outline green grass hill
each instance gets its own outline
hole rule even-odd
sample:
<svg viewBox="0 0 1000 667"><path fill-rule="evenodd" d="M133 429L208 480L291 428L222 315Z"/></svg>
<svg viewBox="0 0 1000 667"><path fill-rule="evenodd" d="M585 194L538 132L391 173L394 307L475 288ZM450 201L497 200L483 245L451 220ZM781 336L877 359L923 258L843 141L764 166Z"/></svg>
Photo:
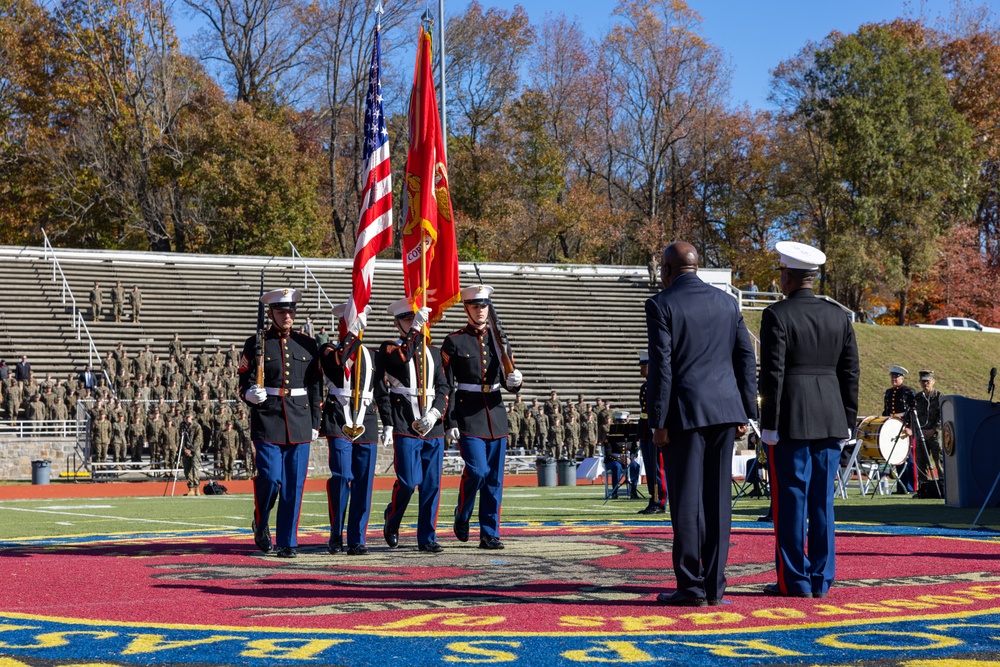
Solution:
<svg viewBox="0 0 1000 667"><path fill-rule="evenodd" d="M919 391L918 370L933 369L937 380L936 388L944 394L957 394L977 399L985 399L990 367L1000 367L1000 334L965 331L922 329L914 327L882 326L856 324L855 329L859 350L861 369L861 381L859 393L859 415L881 415L884 390L889 386L888 365L900 364L910 371L905 383ZM744 317L750 331L759 337L761 315L760 311L744 311Z"/></svg>

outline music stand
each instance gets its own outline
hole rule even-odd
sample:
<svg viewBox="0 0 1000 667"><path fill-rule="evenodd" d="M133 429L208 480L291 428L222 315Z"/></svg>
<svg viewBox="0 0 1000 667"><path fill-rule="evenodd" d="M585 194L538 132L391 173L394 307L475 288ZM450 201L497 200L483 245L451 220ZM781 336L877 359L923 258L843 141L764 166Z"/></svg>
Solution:
<svg viewBox="0 0 1000 667"><path fill-rule="evenodd" d="M605 448L605 461L609 458L613 458L608 453L608 445L615 444L622 444L623 456L628 456L627 443L636 442L638 437L638 422L615 422L610 425ZM623 470L618 483L609 492L609 481L610 471L605 462L605 500L604 505L619 491L620 487L628 481L628 461L622 461ZM640 498L644 497L636 484L634 491Z"/></svg>

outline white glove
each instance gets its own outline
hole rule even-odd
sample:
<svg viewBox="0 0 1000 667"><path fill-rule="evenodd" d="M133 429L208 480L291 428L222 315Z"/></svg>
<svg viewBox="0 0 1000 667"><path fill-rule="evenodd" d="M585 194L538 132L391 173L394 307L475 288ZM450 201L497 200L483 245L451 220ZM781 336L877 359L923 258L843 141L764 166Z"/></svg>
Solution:
<svg viewBox="0 0 1000 667"><path fill-rule="evenodd" d="M460 437L460 433L458 427L453 427L449 429L447 434L450 440L454 442L458 441Z"/></svg>
<svg viewBox="0 0 1000 667"><path fill-rule="evenodd" d="M319 431L316 429L312 429L311 432L311 440L314 441L318 439L319 435Z"/></svg>
<svg viewBox="0 0 1000 667"><path fill-rule="evenodd" d="M779 435L777 430L772 430L764 429L761 433L761 440L765 443L769 445L776 445L779 440Z"/></svg>
<svg viewBox="0 0 1000 667"><path fill-rule="evenodd" d="M246 393L246 400L250 403L256 405L264 403L267 398L267 393L265 389L254 384L249 387Z"/></svg>
<svg viewBox="0 0 1000 667"><path fill-rule="evenodd" d="M411 331L420 331L429 320L430 310L428 307L422 307L416 311L410 328Z"/></svg>
<svg viewBox="0 0 1000 667"><path fill-rule="evenodd" d="M394 442L393 431L393 426L384 426L382 433L382 446L392 446Z"/></svg>
<svg viewBox="0 0 1000 667"><path fill-rule="evenodd" d="M435 408L431 407L426 411L424 415L413 424L416 431L422 435L425 434L431 430L441 415L439 411Z"/></svg>
<svg viewBox="0 0 1000 667"><path fill-rule="evenodd" d="M367 327L367 317L371 310L371 305L366 305L363 311L358 313L356 318L348 329L348 332L356 336Z"/></svg>
<svg viewBox="0 0 1000 667"><path fill-rule="evenodd" d="M513 369L506 377L506 381L507 387L512 389L518 387L522 384L523 380L523 376L521 372L517 369Z"/></svg>

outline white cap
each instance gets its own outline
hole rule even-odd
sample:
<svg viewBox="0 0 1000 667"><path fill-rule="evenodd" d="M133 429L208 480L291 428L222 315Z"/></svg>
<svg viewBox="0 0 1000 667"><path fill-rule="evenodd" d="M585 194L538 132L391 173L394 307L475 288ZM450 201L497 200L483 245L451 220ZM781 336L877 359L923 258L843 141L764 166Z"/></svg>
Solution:
<svg viewBox="0 0 1000 667"><path fill-rule="evenodd" d="M631 414L627 411L615 411L613 414L613 419L620 420L628 420Z"/></svg>
<svg viewBox="0 0 1000 667"><path fill-rule="evenodd" d="M495 289L488 285L476 285L462 288L460 292L463 303L475 302L484 303L488 302Z"/></svg>
<svg viewBox="0 0 1000 667"><path fill-rule="evenodd" d="M339 318L343 317L347 307L347 302L335 305L332 312L334 317Z"/></svg>
<svg viewBox="0 0 1000 667"><path fill-rule="evenodd" d="M399 317L414 313L413 307L411 305L408 298L405 297L390 304L387 308L387 312L394 317Z"/></svg>
<svg viewBox="0 0 1000 667"><path fill-rule="evenodd" d="M806 244L790 241L782 241L775 244L775 249L779 254L779 262L788 269L816 270L826 262L826 255L821 251Z"/></svg>
<svg viewBox="0 0 1000 667"><path fill-rule="evenodd" d="M293 310L297 308L297 303L303 294L300 290L287 288L268 291L260 297L260 302L272 308L289 310Z"/></svg>
<svg viewBox="0 0 1000 667"><path fill-rule="evenodd" d="M640 351L639 354L639 365L648 364L649 359L648 355L648 351Z"/></svg>
<svg viewBox="0 0 1000 667"><path fill-rule="evenodd" d="M890 374L895 374L904 376L908 374L908 370L906 368L899 365L890 365L889 370Z"/></svg>

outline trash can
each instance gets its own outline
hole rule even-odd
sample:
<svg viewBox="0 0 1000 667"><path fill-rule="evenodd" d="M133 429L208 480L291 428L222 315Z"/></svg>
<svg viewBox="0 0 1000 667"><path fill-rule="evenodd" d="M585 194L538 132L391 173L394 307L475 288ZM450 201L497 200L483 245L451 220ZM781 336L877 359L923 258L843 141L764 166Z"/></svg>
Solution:
<svg viewBox="0 0 1000 667"><path fill-rule="evenodd" d="M36 460L31 462L32 466L32 485L48 485L50 482L50 471L51 461L45 460Z"/></svg>
<svg viewBox="0 0 1000 667"><path fill-rule="evenodd" d="M573 459L562 459L558 461L558 486L576 486L576 478L577 462Z"/></svg>
<svg viewBox="0 0 1000 667"><path fill-rule="evenodd" d="M550 457L539 457L536 459L537 479L537 483L539 487L546 486L557 486L557 464L556 460Z"/></svg>

